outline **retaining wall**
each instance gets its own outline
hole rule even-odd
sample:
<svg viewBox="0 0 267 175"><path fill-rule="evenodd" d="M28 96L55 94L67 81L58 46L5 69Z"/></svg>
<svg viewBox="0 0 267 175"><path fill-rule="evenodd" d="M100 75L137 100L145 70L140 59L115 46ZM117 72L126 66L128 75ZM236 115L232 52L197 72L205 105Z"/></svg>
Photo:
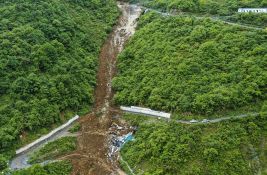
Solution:
<svg viewBox="0 0 267 175"><path fill-rule="evenodd" d="M49 133L48 134L43 136L31 143L17 150L16 151L16 155L20 154L27 151L28 150L38 145L43 142L48 140L59 132L63 130L69 126L80 117L77 114L76 116L69 120L68 122L53 130Z"/></svg>
<svg viewBox="0 0 267 175"><path fill-rule="evenodd" d="M148 108L145 108L133 106L129 107L122 106L119 108L123 111L133 113L146 115L150 116L159 117L170 119L171 115L170 113L167 113L159 111L155 111Z"/></svg>

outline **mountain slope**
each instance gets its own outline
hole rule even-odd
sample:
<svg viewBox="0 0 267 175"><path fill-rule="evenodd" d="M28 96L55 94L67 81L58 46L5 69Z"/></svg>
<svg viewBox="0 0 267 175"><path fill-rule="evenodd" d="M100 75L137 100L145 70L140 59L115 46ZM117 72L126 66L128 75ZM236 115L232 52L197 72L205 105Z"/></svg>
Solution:
<svg viewBox="0 0 267 175"><path fill-rule="evenodd" d="M156 122L143 122L139 123L139 129L135 136L135 140L126 144L121 153L124 160L133 168L135 173L143 172L147 175L172 175L176 174L183 175L233 175L237 174L252 175L260 173L267 174L266 160L267 154L267 127L266 129L267 119L265 115L261 117L251 117L247 119L235 120L213 124L186 125L174 123ZM136 116L130 116L132 121Z"/></svg>
<svg viewBox="0 0 267 175"><path fill-rule="evenodd" d="M115 102L124 105L139 105L167 111L178 112L188 112L206 114L210 114L227 109L233 110L239 107L249 105L253 105L258 102L266 99L267 69L267 32L263 31L249 30L236 26L226 25L220 22L215 22L207 18L199 19L180 16L174 17L161 17L160 15L149 13L142 17L140 21L139 29L119 58L118 67L119 71L117 76L113 81L114 89L117 91L115 97Z"/></svg>
<svg viewBox="0 0 267 175"><path fill-rule="evenodd" d="M226 110L235 111L241 107L254 106L262 109L261 115L215 123L193 124L180 124L176 122L168 122L155 119L151 120L143 116L138 117L131 115L125 118L134 125L138 125L138 130L133 141L126 144L121 151L122 156L136 174L141 173L148 175L172 175L176 174L183 175L234 175L241 174L250 175L267 173L266 161L267 153L267 130L266 126L267 122L266 108L267 90L267 32L262 30L253 30L212 20L208 18L199 19L193 17L177 16L163 16L153 13L147 13L139 20L139 29L119 57L118 66L118 75L113 81L113 86L116 90L115 103L123 105L135 105L149 107L155 109L170 111L175 115L171 117L180 117L179 114L200 114L202 118L206 118L211 114L218 112L224 113Z"/></svg>
<svg viewBox="0 0 267 175"><path fill-rule="evenodd" d="M138 2L139 2L149 7L161 9L166 10L175 10L187 12L208 13L213 14L228 15L232 14L236 12L238 8L245 7L253 7L257 8L261 7L265 7L267 6L267 2L264 0L189 0L185 1L181 0L133 0L131 1Z"/></svg>
<svg viewBox="0 0 267 175"><path fill-rule="evenodd" d="M97 0L76 1L64 0L36 0L27 0L21 1L15 0L15 1L0 2L0 103L0 152L6 152L18 139L20 134L24 131L34 131L38 129L61 121L60 114L64 114L66 111L81 112L89 112L89 106L93 104L93 90L96 83L96 77L97 59L101 45L115 22L119 14L115 1Z"/></svg>

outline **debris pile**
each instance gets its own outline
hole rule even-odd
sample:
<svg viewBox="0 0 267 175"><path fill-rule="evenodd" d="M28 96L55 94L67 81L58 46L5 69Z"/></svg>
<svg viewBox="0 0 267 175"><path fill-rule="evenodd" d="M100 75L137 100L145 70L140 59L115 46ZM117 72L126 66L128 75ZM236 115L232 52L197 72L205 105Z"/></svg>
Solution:
<svg viewBox="0 0 267 175"><path fill-rule="evenodd" d="M136 127L128 126L119 126L118 124L114 123L113 122L111 126L109 129L109 143L108 158L112 163L115 162L117 162L119 150L121 149L124 144L134 139L133 136L133 135L137 128Z"/></svg>

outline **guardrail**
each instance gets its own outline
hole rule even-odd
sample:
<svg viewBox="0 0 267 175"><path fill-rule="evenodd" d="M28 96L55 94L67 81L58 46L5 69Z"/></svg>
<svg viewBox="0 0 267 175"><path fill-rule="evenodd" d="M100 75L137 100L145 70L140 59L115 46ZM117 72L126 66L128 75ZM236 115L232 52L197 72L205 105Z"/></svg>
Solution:
<svg viewBox="0 0 267 175"><path fill-rule="evenodd" d="M68 122L53 130L49 133L48 134L43 136L31 143L17 150L16 151L16 155L20 154L36 146L44 141L48 140L48 139L56 134L62 130L69 126L80 117L77 114L76 116L69 120Z"/></svg>
<svg viewBox="0 0 267 175"><path fill-rule="evenodd" d="M159 117L170 119L171 115L170 113L167 113L159 111L155 111L148 108L145 108L133 106L129 107L122 106L119 108L123 111L131 113L141 114L150 116Z"/></svg>

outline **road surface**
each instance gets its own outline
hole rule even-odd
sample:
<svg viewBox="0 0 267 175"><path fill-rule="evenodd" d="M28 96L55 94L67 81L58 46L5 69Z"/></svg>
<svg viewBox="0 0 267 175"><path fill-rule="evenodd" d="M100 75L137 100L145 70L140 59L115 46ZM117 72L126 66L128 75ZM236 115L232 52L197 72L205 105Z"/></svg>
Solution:
<svg viewBox="0 0 267 175"><path fill-rule="evenodd" d="M228 120L236 119L240 119L252 116L257 116L260 114L258 113L252 113L248 114L245 114L234 116L225 117L213 119L211 119L206 122L202 122L202 120L200 120L196 122L191 122L187 120L176 120L177 123L188 124L198 124L200 123L205 124L212 123L216 123Z"/></svg>
<svg viewBox="0 0 267 175"><path fill-rule="evenodd" d="M233 25L245 28L257 30L265 30L264 28L254 27L242 24L226 21L221 19L217 16L213 16L205 17L195 15L191 15L192 16L198 19L200 19L209 18L214 21L218 21L222 22L226 24ZM150 11L155 12L164 16L189 16L189 15L183 14L175 14L166 12L162 12L158 10L152 9L151 8L141 7L146 10L144 11L146 12Z"/></svg>
<svg viewBox="0 0 267 175"><path fill-rule="evenodd" d="M68 132L68 130L73 126L71 125L69 126L55 134L48 139L44 142L42 142L36 146L31 148L26 151L25 151L20 154L16 155L16 157L12 159L12 160L10 163L10 169L12 170L16 170L28 168L32 166L32 165L27 162L29 160L29 156L35 151L39 149L45 145L46 144L53 141L63 137L70 136L75 136L77 135ZM46 164L49 162L47 161L43 163L41 164Z"/></svg>

